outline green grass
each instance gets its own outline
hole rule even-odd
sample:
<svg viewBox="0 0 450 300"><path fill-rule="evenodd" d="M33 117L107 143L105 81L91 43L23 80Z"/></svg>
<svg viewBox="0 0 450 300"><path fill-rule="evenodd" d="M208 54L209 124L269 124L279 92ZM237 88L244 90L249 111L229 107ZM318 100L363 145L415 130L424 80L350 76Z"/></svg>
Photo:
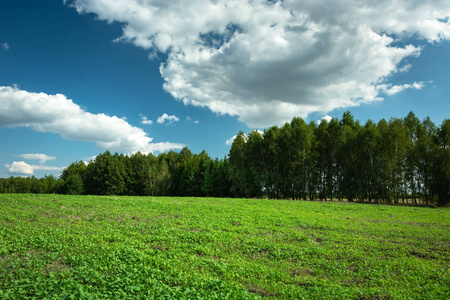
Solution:
<svg viewBox="0 0 450 300"><path fill-rule="evenodd" d="M303 202L271 200L180 198L68 196L56 195L17 195L0 194L0 299L171 299L256 299L260 298L309 299L450 299L450 209L444 208L404 207L331 202Z"/></svg>

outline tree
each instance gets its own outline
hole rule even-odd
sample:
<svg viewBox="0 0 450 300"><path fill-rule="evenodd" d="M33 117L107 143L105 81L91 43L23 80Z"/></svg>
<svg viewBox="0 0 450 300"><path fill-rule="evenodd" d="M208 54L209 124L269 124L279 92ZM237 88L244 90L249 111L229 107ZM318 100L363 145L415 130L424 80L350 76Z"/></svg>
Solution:
<svg viewBox="0 0 450 300"><path fill-rule="evenodd" d="M231 191L232 184L229 179L229 164L226 158L220 160L216 158L215 160L211 161L210 172L210 180L209 184L213 187L209 190L210 196L217 197L228 197L232 196Z"/></svg>
<svg viewBox="0 0 450 300"><path fill-rule="evenodd" d="M291 146L293 153L293 160L292 164L294 179L294 186L295 192L294 198L307 200L307 186L309 169L312 167L310 158L313 142L313 129L305 123L303 119L299 118L294 118L291 122L292 133Z"/></svg>
<svg viewBox="0 0 450 300"><path fill-rule="evenodd" d="M439 146L434 149L434 159L432 173L432 190L438 197L438 205L442 206L450 203L450 119L443 120L443 122L438 131L437 138L437 145Z"/></svg>
<svg viewBox="0 0 450 300"><path fill-rule="evenodd" d="M377 170L376 190L378 201L386 202L390 202L390 188L391 182L392 166L390 157L391 155L391 151L389 145L390 142L389 133L390 135L388 122L384 118L378 122L377 127L378 131L380 135L379 146L377 158L378 165Z"/></svg>
<svg viewBox="0 0 450 300"><path fill-rule="evenodd" d="M163 196L167 195L170 188L171 182L171 175L168 163L165 159L158 159L158 164L154 167L153 171L156 176L156 185L157 193L155 194L163 195Z"/></svg>
<svg viewBox="0 0 450 300"><path fill-rule="evenodd" d="M98 155L94 161L89 163L86 170L85 182L86 194L109 195L121 195L126 193L126 185L125 181L126 173L126 169L118 154L112 155L108 150L103 153Z"/></svg>
<svg viewBox="0 0 450 300"><path fill-rule="evenodd" d="M317 189L319 181L318 170L318 161L319 157L318 146L317 147L318 142L316 137L314 133L317 129L316 122L311 121L308 127L312 136L311 139L311 147L309 156L307 158L307 165L308 167L306 175L307 176L306 181L308 195L310 200L315 200L317 193Z"/></svg>
<svg viewBox="0 0 450 300"><path fill-rule="evenodd" d="M80 174L73 174L75 175L70 175L64 182L64 192L65 194L74 195L79 195L84 194L84 184L82 178Z"/></svg>
<svg viewBox="0 0 450 300"><path fill-rule="evenodd" d="M254 130L249 133L247 140L245 149L247 162L249 170L248 174L249 178L249 189L248 193L249 197L262 197L263 190L264 186L264 170L263 166L265 162L263 155L263 136L258 130Z"/></svg>
<svg viewBox="0 0 450 300"><path fill-rule="evenodd" d="M360 129L359 123L355 121L349 110L343 114L340 124L340 132L338 140L338 160L340 176L338 177L340 182L338 183L341 196L346 198L351 202L356 198L356 194L358 190L358 182L359 176L358 172L357 141L356 143L358 132Z"/></svg>
<svg viewBox="0 0 450 300"><path fill-rule="evenodd" d="M398 203L400 194L404 202L405 192L404 185L405 181L403 180L406 167L406 163L407 145L408 140L406 128L404 126L402 120L396 118L392 118L389 122L389 148L391 155L392 172L391 177L391 183L392 181L391 189L395 204Z"/></svg>
<svg viewBox="0 0 450 300"><path fill-rule="evenodd" d="M282 181L278 178L280 177L279 166L278 160L279 160L278 154L277 147L280 131L277 126L273 126L268 129L264 130L262 145L262 158L263 163L262 170L262 175L263 189L268 196L269 199L274 198L280 198L280 189L279 182Z"/></svg>
<svg viewBox="0 0 450 300"><path fill-rule="evenodd" d="M406 129L408 141L407 142L406 158L405 179L407 183L409 191L412 196L414 203L417 204L416 199L418 192L420 188L419 175L419 153L417 145L418 145L418 138L420 131L421 126L420 121L413 112L409 112L407 116L403 121Z"/></svg>
<svg viewBox="0 0 450 300"><path fill-rule="evenodd" d="M290 123L285 123L280 129L277 146L277 154L278 185L280 189L281 198L290 199L295 199L294 180L294 150L291 143L292 137L292 128Z"/></svg>
<svg viewBox="0 0 450 300"><path fill-rule="evenodd" d="M168 174L165 176L166 180L164 185L167 195L177 196L181 194L179 193L180 185L179 187L180 179L180 173L179 168L180 164L179 162L180 158L180 154L174 151L170 151L167 153L161 153L158 157L159 164L162 166L163 165L162 160L164 160L167 167Z"/></svg>
<svg viewBox="0 0 450 300"><path fill-rule="evenodd" d="M130 192L130 194L144 196L148 190L147 185L152 183L148 179L151 173L150 168L153 161L153 154L145 155L140 152L138 152L131 155L131 156L127 161L127 168L128 172L127 181L127 188Z"/></svg>
<svg viewBox="0 0 450 300"><path fill-rule="evenodd" d="M420 188L425 199L425 203L428 204L432 197L431 192L432 192L431 187L432 182L433 158L434 151L438 147L435 142L437 138L437 129L434 123L427 116L422 122L419 128L417 140L418 160L419 190Z"/></svg>
<svg viewBox="0 0 450 300"><path fill-rule="evenodd" d="M87 167L83 161L76 161L63 170L60 176L60 180L62 181L59 192L65 194L80 195L85 193L85 187L83 181L86 175Z"/></svg>
<svg viewBox="0 0 450 300"><path fill-rule="evenodd" d="M232 188L232 192L235 197L252 197L255 189L253 176L250 170L248 160L247 141L247 137L241 130L234 140L230 150L229 156L230 168L230 179L233 185Z"/></svg>
<svg viewBox="0 0 450 300"><path fill-rule="evenodd" d="M379 164L378 162L379 156L379 147L381 136L376 125L369 119L359 132L357 137L357 141L359 156L358 160L359 174L359 193L362 199L366 199L370 202L372 199L378 202L379 198L377 183L379 179L378 175L380 171L378 168Z"/></svg>
<svg viewBox="0 0 450 300"><path fill-rule="evenodd" d="M332 163L332 160L330 148L328 146L330 138L329 137L329 133L327 129L328 125L327 120L322 120L318 127L316 128L315 133L317 141L316 149L318 156L317 163L319 200L326 200L329 193L328 189L331 184L326 181L332 179L328 177L329 173L329 169Z"/></svg>

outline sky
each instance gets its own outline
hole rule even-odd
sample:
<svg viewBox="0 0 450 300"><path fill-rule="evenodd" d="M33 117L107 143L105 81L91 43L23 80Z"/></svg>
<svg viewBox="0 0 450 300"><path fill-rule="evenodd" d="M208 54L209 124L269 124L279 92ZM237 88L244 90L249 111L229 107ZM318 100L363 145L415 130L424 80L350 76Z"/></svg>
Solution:
<svg viewBox="0 0 450 300"><path fill-rule="evenodd" d="M348 109L359 121L402 118L412 111L421 119L429 116L437 125L450 116L450 2L446 0L423 1L409 0L339 0L283 0L193 0L189 1L155 0L0 0L0 177L59 175L63 168L76 161L88 161L106 150L127 154L139 151L154 154L187 146L194 154L205 150L212 157L222 158L228 154L233 136L241 130L247 132L284 124L297 115L308 122L340 117Z"/></svg>

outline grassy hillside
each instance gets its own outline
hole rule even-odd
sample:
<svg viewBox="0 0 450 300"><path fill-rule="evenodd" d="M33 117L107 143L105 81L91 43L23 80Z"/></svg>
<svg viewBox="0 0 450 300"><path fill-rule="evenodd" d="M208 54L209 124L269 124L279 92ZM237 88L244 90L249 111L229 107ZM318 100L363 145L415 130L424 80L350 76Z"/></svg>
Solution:
<svg viewBox="0 0 450 300"><path fill-rule="evenodd" d="M450 210L443 208L423 208L328 202L304 202L263 200L184 198L112 197L0 194L0 299L48 298L53 299L93 299L102 298L131 299L163 298L188 299L255 299L259 298L324 299L450 299Z"/></svg>

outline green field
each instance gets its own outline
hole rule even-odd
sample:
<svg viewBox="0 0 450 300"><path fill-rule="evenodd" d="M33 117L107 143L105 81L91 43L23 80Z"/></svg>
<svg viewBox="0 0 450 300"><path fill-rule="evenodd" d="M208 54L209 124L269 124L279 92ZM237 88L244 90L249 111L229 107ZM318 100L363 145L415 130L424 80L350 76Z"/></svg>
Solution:
<svg viewBox="0 0 450 300"><path fill-rule="evenodd" d="M128 197L0 194L0 299L171 299L256 299L260 298L305 299L450 299L450 210L446 208L405 207L332 202L196 198Z"/></svg>

